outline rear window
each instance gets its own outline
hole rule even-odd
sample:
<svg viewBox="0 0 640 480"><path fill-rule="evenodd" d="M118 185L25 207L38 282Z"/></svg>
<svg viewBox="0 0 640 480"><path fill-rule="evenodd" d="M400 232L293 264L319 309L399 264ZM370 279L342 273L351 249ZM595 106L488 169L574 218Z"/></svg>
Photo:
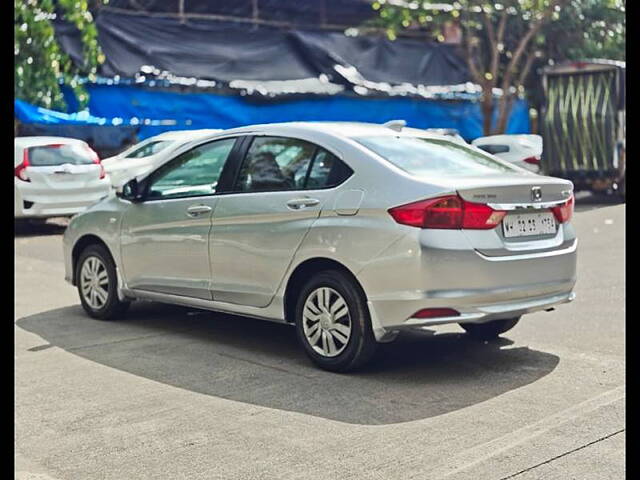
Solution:
<svg viewBox="0 0 640 480"><path fill-rule="evenodd" d="M505 163L460 144L445 140L426 138L398 136L357 137L356 141L410 174L417 176L437 175L444 176L463 176L489 174L499 172L515 172L519 170Z"/></svg>
<svg viewBox="0 0 640 480"><path fill-rule="evenodd" d="M144 158L158 153L163 150L170 145L173 141L154 141L146 144L134 150L130 153L125 156L125 158Z"/></svg>
<svg viewBox="0 0 640 480"><path fill-rule="evenodd" d="M32 147L28 149L28 157L29 165L34 166L54 166L66 164L80 165L91 164L97 157L94 151L87 146L82 144L65 144L63 145L51 145Z"/></svg>

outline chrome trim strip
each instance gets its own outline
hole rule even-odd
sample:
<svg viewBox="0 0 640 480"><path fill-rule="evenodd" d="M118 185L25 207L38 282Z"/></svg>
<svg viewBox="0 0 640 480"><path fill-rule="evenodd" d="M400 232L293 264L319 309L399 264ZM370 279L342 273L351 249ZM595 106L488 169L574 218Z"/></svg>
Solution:
<svg viewBox="0 0 640 480"><path fill-rule="evenodd" d="M524 254L520 255L495 256L487 256L476 250L475 251L478 256L485 260L494 262L518 260L525 260L550 257L572 253L576 251L578 243L578 239L576 238L573 244L565 249L555 250L544 252Z"/></svg>
<svg viewBox="0 0 640 480"><path fill-rule="evenodd" d="M507 204L487 203L487 205L495 210L505 210L509 211L516 210L528 210L533 209L537 210L542 209L546 209L566 203L568 199L562 199L557 201L540 203L512 204Z"/></svg>

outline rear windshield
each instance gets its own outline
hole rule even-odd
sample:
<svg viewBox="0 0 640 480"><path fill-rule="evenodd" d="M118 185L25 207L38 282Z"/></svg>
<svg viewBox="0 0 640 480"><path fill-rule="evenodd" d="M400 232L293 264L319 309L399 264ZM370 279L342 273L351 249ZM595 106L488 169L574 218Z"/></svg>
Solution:
<svg viewBox="0 0 640 480"><path fill-rule="evenodd" d="M125 158L144 158L158 153L163 150L170 145L173 141L153 141L142 146L134 150L129 154L126 155Z"/></svg>
<svg viewBox="0 0 640 480"><path fill-rule="evenodd" d="M501 172L518 172L519 170L499 160L465 146L450 141L437 139L401 136L378 136L354 138L358 142L403 170L415 176L435 175L448 176L459 176L480 175Z"/></svg>
<svg viewBox="0 0 640 480"><path fill-rule="evenodd" d="M82 144L66 144L64 145L51 145L32 147L28 148L29 154L28 160L30 166L54 166L66 164L81 165L93 163L96 157L95 153L88 147Z"/></svg>

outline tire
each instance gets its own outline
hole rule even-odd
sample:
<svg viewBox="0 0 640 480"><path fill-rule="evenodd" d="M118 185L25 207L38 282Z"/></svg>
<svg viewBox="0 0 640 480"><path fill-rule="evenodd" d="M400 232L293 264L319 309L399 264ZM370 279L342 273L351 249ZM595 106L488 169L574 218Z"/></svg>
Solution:
<svg viewBox="0 0 640 480"><path fill-rule="evenodd" d="M510 319L496 320L479 324L469 323L459 324L471 337L482 340L490 340L495 339L515 326L519 322L520 317Z"/></svg>
<svg viewBox="0 0 640 480"><path fill-rule="evenodd" d="M123 315L130 305L128 301L122 301L118 298L117 287L117 275L113 258L105 247L96 243L85 248L80 255L76 265L76 280L78 292L82 306L87 314L95 319L106 320L115 319ZM95 295L91 293L91 289L95 291ZM87 271L83 273L86 264ZM106 273L106 278L102 273Z"/></svg>
<svg viewBox="0 0 640 480"><path fill-rule="evenodd" d="M315 274L303 287L298 298L295 313L297 336L306 353L313 362L322 369L335 372L345 372L354 370L362 366L371 359L377 348L377 343L373 334L369 313L364 293L352 278L339 270L327 270Z"/></svg>

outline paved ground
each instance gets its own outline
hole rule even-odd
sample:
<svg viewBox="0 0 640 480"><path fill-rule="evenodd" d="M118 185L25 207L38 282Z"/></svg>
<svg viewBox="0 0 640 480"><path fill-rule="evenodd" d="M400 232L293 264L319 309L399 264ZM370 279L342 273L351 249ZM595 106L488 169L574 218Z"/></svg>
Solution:
<svg viewBox="0 0 640 480"><path fill-rule="evenodd" d="M400 337L397 342L385 346L371 366L358 374L336 375L314 369L297 346L292 328L253 320L149 303L134 305L126 321L101 323L83 315L74 289L63 281L61 227L53 224L16 233L16 326L15 330L16 410L16 478L23 479L389 479L624 479L625 412L624 307L624 205L603 205L585 200L579 205L574 221L580 237L577 300L552 312L532 314L497 344L470 342L456 326Z"/></svg>

